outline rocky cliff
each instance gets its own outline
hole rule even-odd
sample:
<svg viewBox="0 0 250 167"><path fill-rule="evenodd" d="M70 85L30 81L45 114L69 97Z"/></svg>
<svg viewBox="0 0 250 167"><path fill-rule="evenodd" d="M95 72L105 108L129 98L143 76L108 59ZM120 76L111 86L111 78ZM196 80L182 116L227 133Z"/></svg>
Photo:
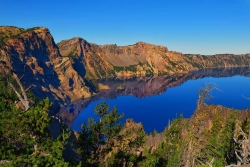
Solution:
<svg viewBox="0 0 250 167"><path fill-rule="evenodd" d="M3 35L7 33L4 32L17 32L11 36L5 35L5 40L0 49L0 60L6 62L9 66L13 70L17 73L21 80L26 86L33 85L33 91L38 97L42 98L49 97L54 103L65 104L71 100L77 99L81 97L91 97L91 92L90 88L86 85L83 77L74 67L72 62L70 58L61 56L58 48L54 41L52 36L47 28L40 27L26 30L22 29L18 30L18 28L14 27L0 27L1 28L7 31L1 31Z"/></svg>
<svg viewBox="0 0 250 167"><path fill-rule="evenodd" d="M218 67L250 66L250 55L216 55L212 56L194 55L184 55L178 52L169 51L166 47L154 45L142 42L127 46L107 45L98 45L90 43L81 38L74 38L69 40L65 40L55 45L53 37L47 28L41 27L37 27L29 29L25 29L7 26L0 26L0 60L6 62L10 68L16 71L22 82L27 86L33 85L33 91L38 97L42 98L49 97L54 103L58 103L64 105L69 102L77 99L89 97L93 95L95 91L95 87L89 79L117 77L122 77L143 76L147 74L164 74L185 73L194 70Z"/></svg>
<svg viewBox="0 0 250 167"><path fill-rule="evenodd" d="M93 79L94 78L104 78L118 76L126 77L150 74L162 74L185 73L189 71L207 68L250 66L250 55L234 55L230 54L209 56L199 55L187 55L177 52L169 51L166 47L154 45L142 42L139 42L133 45L126 46L108 45L98 45L90 43L81 38L74 38L72 39L63 41L58 44L61 54L65 57L71 58L76 64L80 60L84 65L84 69L87 78Z"/></svg>

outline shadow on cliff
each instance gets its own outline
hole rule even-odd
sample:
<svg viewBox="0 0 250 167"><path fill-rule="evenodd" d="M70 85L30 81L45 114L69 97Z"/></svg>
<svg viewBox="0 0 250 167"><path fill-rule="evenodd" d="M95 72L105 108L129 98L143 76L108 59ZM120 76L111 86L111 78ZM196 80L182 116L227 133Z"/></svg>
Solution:
<svg viewBox="0 0 250 167"><path fill-rule="evenodd" d="M85 56L83 52L82 46L80 45L79 44L80 48L80 53L78 58L73 58L73 62L72 64L73 68L84 81L85 85L90 88L91 92L96 92L97 90L96 91L96 86L89 80L85 78L86 73L86 69L84 63L84 56Z"/></svg>
<svg viewBox="0 0 250 167"><path fill-rule="evenodd" d="M60 81L57 74L54 71L52 66L48 67L45 62L50 62L49 55L50 54L46 51L46 47L44 48L39 48L35 45L33 45L34 49L30 51L29 47L26 47L26 52L27 53L23 54L28 56L22 57L22 61L19 57L19 56L18 52L14 49L11 50L12 55L12 66L13 68L21 79L26 87L31 86L29 85L34 85L32 92L38 97L42 99L46 98L47 96L53 103L53 110L58 110L59 108L59 104L64 102L63 101L62 99L55 99L55 96L53 96L53 92L50 91L50 86L52 86L56 89L58 89L60 84ZM36 71L36 64L31 64L30 68L27 64L30 59L31 55L35 55L35 56L37 60L37 65L41 68L42 68L44 74L38 73L40 72L33 73L33 71ZM45 41L41 40L40 41L42 46L46 46ZM44 88L48 89L44 91L43 90Z"/></svg>

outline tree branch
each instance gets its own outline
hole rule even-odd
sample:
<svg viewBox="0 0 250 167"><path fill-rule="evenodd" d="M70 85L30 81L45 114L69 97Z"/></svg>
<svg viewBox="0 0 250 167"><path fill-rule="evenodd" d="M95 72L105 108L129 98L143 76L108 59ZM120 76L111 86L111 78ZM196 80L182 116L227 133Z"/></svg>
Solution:
<svg viewBox="0 0 250 167"><path fill-rule="evenodd" d="M25 112L26 111L29 109L29 105L26 100L25 102L25 99L23 99L19 92L17 90L12 83L7 80L7 82L9 85L13 90L16 94L21 102L25 108Z"/></svg>

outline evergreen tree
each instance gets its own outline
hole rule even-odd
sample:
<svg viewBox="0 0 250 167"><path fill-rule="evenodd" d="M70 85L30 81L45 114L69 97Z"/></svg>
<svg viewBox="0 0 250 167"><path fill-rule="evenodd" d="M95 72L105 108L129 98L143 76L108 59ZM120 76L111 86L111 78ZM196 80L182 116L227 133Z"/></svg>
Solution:
<svg viewBox="0 0 250 167"><path fill-rule="evenodd" d="M81 160L82 166L99 166L103 165L100 162L104 161L107 155L112 151L112 147L114 146L114 142L115 140L119 140L120 136L119 134L122 128L122 124L118 122L120 121L119 120L123 118L123 114L119 114L115 106L110 112L108 112L109 108L109 107L105 101L98 104L95 108L95 113L100 119L99 123L92 118L88 118L88 124L83 123L82 128L82 130L79 135L79 137L76 142L77 146L79 147L77 151L79 155Z"/></svg>
<svg viewBox="0 0 250 167"><path fill-rule="evenodd" d="M118 114L117 108L115 107L108 113L109 107L106 102L102 102L95 107L95 113L100 117L99 122L95 121L93 118L89 118L88 124L84 123L82 126L82 130L79 134L79 136L76 142L78 149L77 151L80 157L82 167L83 166L128 166L128 164L136 165L140 161L141 155L136 154L145 142L146 133L143 130L142 126L136 127L127 127L118 122L123 118L123 114ZM130 120L127 120L127 124Z"/></svg>
<svg viewBox="0 0 250 167"><path fill-rule="evenodd" d="M48 129L51 120L48 113L49 109L52 104L48 99L43 100L39 100L35 98L31 93L27 93L28 97L34 102L33 106L26 111L21 105L18 97L9 86L8 82L12 82L13 85L19 85L10 79L7 83L6 78L1 78L0 85L0 165L7 166L68 166L68 162L67 164L62 157L62 153L66 144L66 140L69 136L69 130L64 129L65 133L59 136L55 140L52 138ZM17 87L17 91L21 91L20 88Z"/></svg>

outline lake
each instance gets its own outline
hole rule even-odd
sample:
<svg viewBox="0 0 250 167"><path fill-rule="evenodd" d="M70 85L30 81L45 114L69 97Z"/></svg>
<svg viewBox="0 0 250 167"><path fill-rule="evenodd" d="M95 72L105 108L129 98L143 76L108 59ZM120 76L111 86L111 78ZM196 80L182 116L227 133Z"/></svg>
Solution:
<svg viewBox="0 0 250 167"><path fill-rule="evenodd" d="M227 68L225 69L208 69L200 71L194 71L187 74L182 74L167 76L149 76L126 79L115 79L99 80L98 82L109 86L110 90L102 90L94 97L86 99L81 99L63 108L58 114L62 120L63 120L74 130L79 131L83 122L86 122L88 118L92 117L96 118L94 114L94 107L99 103L104 100L110 105L110 109L116 106L119 112L124 114L123 122L128 118L132 118L136 122L142 122L142 123L147 134L156 130L161 133L168 124L168 121L177 118L181 114L186 118L190 118L194 112L197 106L196 102L198 98L198 91L203 84L214 83L221 91L214 90L212 93L213 99L205 103L208 104L219 104L230 108L241 109L246 109L250 104L250 92L250 68ZM121 85L125 85L125 89L121 90L116 89Z"/></svg>

